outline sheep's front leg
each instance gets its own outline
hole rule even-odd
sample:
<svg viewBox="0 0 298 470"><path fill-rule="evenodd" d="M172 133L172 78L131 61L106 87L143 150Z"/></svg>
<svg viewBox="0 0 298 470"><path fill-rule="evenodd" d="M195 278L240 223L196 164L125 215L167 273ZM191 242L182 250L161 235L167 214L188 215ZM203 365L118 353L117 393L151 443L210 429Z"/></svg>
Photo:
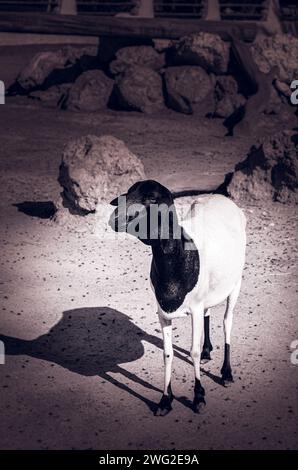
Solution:
<svg viewBox="0 0 298 470"><path fill-rule="evenodd" d="M202 412L206 405L205 398L205 391L201 384L200 377L200 369L201 347L200 348L202 334L203 330L204 314L204 310L202 306L198 306L192 313L192 339L191 356L193 361L195 374L195 383L194 392L193 409L196 414Z"/></svg>
<svg viewBox="0 0 298 470"><path fill-rule="evenodd" d="M171 387L171 374L173 357L172 334L172 321L164 319L162 316L159 316L160 323L162 331L164 344L164 388L162 397L160 402L155 413L156 416L164 416L168 414L172 409L172 402L174 398Z"/></svg>

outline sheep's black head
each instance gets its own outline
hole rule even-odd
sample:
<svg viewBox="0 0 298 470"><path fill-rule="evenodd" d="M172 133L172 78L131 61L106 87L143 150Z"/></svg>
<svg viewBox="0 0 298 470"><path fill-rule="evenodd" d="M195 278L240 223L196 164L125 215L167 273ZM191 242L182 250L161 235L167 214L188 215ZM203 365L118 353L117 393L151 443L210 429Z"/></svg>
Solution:
<svg viewBox="0 0 298 470"><path fill-rule="evenodd" d="M168 189L156 181L150 180L144 180L136 183L124 194L111 201L111 204L116 207L110 218L109 225L117 232L126 232L138 238L147 244L153 245L159 239L173 238L178 225L176 213L172 194Z"/></svg>

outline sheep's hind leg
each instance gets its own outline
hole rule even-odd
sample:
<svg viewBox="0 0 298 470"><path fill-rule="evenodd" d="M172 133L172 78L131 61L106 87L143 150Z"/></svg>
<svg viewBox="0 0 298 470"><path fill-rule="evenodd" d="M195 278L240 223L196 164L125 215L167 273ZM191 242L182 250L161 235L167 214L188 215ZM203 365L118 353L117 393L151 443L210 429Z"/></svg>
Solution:
<svg viewBox="0 0 298 470"><path fill-rule="evenodd" d="M200 347L203 328L203 324L204 312L203 308L200 304L192 313L192 339L191 356L193 361L195 374L195 385L194 389L193 410L196 413L201 413L204 409L206 405L205 398L205 391L200 381L200 365L201 349Z"/></svg>
<svg viewBox="0 0 298 470"><path fill-rule="evenodd" d="M222 376L221 381L223 385L227 385L233 382L233 378L231 366L230 361L230 349L231 333L233 318L233 312L239 295L241 283L241 279L237 284L232 292L229 296L227 300L227 305L225 314L224 319L224 333L225 339L224 360L223 365L221 371Z"/></svg>
<svg viewBox="0 0 298 470"><path fill-rule="evenodd" d="M211 356L210 354L213 349L213 347L210 340L210 309L207 309L204 313L204 340L203 347L201 355L201 362L204 363L209 362L207 361L211 360Z"/></svg>

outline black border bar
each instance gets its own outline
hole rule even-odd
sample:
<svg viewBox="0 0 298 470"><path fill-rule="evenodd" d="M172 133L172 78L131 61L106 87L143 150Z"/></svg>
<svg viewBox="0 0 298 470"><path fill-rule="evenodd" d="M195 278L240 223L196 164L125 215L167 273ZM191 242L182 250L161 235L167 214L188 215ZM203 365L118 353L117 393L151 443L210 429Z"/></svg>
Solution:
<svg viewBox="0 0 298 470"><path fill-rule="evenodd" d="M0 450L0 464L3 469L3 464L12 465L24 465L39 466L44 465L49 466L60 465L99 468L105 466L112 468L148 468L148 465L153 466L183 465L200 468L209 468L213 465L219 466L232 465L243 466L264 465L278 466L283 469L289 465L294 467L298 462L298 450L201 450L160 450L137 451L119 450L17 450Z"/></svg>

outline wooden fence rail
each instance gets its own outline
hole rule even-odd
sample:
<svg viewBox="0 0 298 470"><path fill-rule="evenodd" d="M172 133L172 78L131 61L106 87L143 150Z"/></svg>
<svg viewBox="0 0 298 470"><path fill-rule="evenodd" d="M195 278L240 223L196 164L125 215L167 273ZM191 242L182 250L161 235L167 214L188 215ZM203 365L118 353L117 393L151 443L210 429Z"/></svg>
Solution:
<svg viewBox="0 0 298 470"><path fill-rule="evenodd" d="M228 40L232 35L244 41L253 41L257 33L258 27L255 23L242 21L240 25L232 21L209 21L197 19L193 20L188 19L152 18L133 18L107 17L92 15L75 16L69 15L55 15L43 13L6 13L2 12L0 15L0 32L20 32L46 34L78 35L87 36L127 36L143 38L158 38L177 39L188 34L203 31L219 34L224 40Z"/></svg>

